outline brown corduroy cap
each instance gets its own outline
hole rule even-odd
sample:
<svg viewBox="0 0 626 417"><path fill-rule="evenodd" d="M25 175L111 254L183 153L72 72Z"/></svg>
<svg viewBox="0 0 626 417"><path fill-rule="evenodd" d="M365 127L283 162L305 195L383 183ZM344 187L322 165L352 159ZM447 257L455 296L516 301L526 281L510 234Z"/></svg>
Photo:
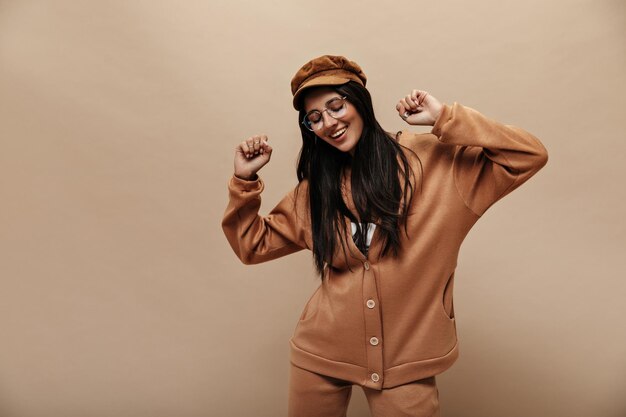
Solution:
<svg viewBox="0 0 626 417"><path fill-rule="evenodd" d="M352 80L357 82L363 86L365 86L367 78L359 65L342 56L324 55L313 59L302 66L291 80L291 89L293 96L293 105L296 110L300 110L301 103L299 102L301 94L305 89L316 86L329 85L340 85L348 82Z"/></svg>

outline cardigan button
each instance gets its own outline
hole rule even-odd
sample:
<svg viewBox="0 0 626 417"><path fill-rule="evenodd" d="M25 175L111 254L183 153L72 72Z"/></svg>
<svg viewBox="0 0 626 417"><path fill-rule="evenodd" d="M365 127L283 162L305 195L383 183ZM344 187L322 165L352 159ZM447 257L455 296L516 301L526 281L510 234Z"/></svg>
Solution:
<svg viewBox="0 0 626 417"><path fill-rule="evenodd" d="M376 337L371 337L370 340L370 344L374 346L378 345L379 343L379 339Z"/></svg>
<svg viewBox="0 0 626 417"><path fill-rule="evenodd" d="M374 382L378 382L380 378L378 374L376 373L372 373L371 378L372 381Z"/></svg>
<svg viewBox="0 0 626 417"><path fill-rule="evenodd" d="M369 309L373 309L374 308L376 304L374 300L372 299L368 299L366 303L366 304Z"/></svg>
<svg viewBox="0 0 626 417"><path fill-rule="evenodd" d="M369 270L370 269L370 265L369 262L365 261L363 265L364 265L365 270Z"/></svg>

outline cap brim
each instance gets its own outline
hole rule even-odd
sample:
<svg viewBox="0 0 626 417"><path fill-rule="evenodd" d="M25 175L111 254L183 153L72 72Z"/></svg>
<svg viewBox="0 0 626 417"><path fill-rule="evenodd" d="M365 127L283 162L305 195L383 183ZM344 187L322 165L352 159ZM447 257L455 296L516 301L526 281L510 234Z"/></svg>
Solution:
<svg viewBox="0 0 626 417"><path fill-rule="evenodd" d="M299 101L302 94L305 90L312 87L330 85L341 85L351 81L349 78L342 77L335 75L329 75L325 76L320 76L302 84L299 88L294 95L293 100L293 105L296 110L300 110L299 105Z"/></svg>

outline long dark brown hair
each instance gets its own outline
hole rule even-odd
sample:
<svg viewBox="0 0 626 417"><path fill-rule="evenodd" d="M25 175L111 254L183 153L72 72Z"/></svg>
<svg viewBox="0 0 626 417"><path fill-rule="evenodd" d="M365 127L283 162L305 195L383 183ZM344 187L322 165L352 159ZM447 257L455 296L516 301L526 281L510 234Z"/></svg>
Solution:
<svg viewBox="0 0 626 417"><path fill-rule="evenodd" d="M332 265L336 245L340 244L346 257L347 234L345 216L358 225L354 241L362 253L367 254L365 243L367 222L374 222L384 245L380 256L397 255L400 243L400 227L404 224L405 232L408 208L413 198L414 190L410 178L415 176L403 149L408 149L397 142L381 127L375 117L370 92L354 80L342 85L330 87L353 105L363 120L363 131L352 155L341 151L322 140L300 123L302 143L297 166L297 181L308 180L314 263L316 271L323 280L325 265ZM351 165L351 188L358 219L347 208L341 193L342 172L347 165ZM299 115L299 122L303 120L305 113L303 108ZM400 211L400 203L404 194L403 206ZM342 238L336 243L337 233Z"/></svg>

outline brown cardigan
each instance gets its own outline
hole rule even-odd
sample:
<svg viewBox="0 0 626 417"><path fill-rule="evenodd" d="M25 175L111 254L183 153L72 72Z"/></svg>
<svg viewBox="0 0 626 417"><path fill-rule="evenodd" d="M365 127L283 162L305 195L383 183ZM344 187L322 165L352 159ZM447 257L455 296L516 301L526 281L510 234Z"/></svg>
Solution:
<svg viewBox="0 0 626 417"><path fill-rule="evenodd" d="M375 389L389 388L441 373L452 365L458 355L458 349L452 295L454 276L460 246L470 229L490 206L526 181L547 163L547 151L537 138L520 128L499 123L455 102L452 106L445 105L430 133L417 134L401 131L399 143L416 152L422 164L423 174L416 157L407 152L417 178L417 190L421 182L421 193L416 193L409 210L408 237L402 232L399 256L379 258L381 246L376 228L367 258L358 250L351 237L347 236L348 260L338 247L332 266L326 268L323 281L305 306L291 340L291 361L299 367ZM229 202L222 221L223 230L236 255L246 264L265 262L312 246L308 205L307 180L302 181L296 200L293 188L265 218L258 214L264 184L261 179L246 181L233 176L229 182ZM350 169L346 170L343 182L344 197L349 208L356 214L350 190ZM350 220L346 217L346 231L350 231Z"/></svg>

